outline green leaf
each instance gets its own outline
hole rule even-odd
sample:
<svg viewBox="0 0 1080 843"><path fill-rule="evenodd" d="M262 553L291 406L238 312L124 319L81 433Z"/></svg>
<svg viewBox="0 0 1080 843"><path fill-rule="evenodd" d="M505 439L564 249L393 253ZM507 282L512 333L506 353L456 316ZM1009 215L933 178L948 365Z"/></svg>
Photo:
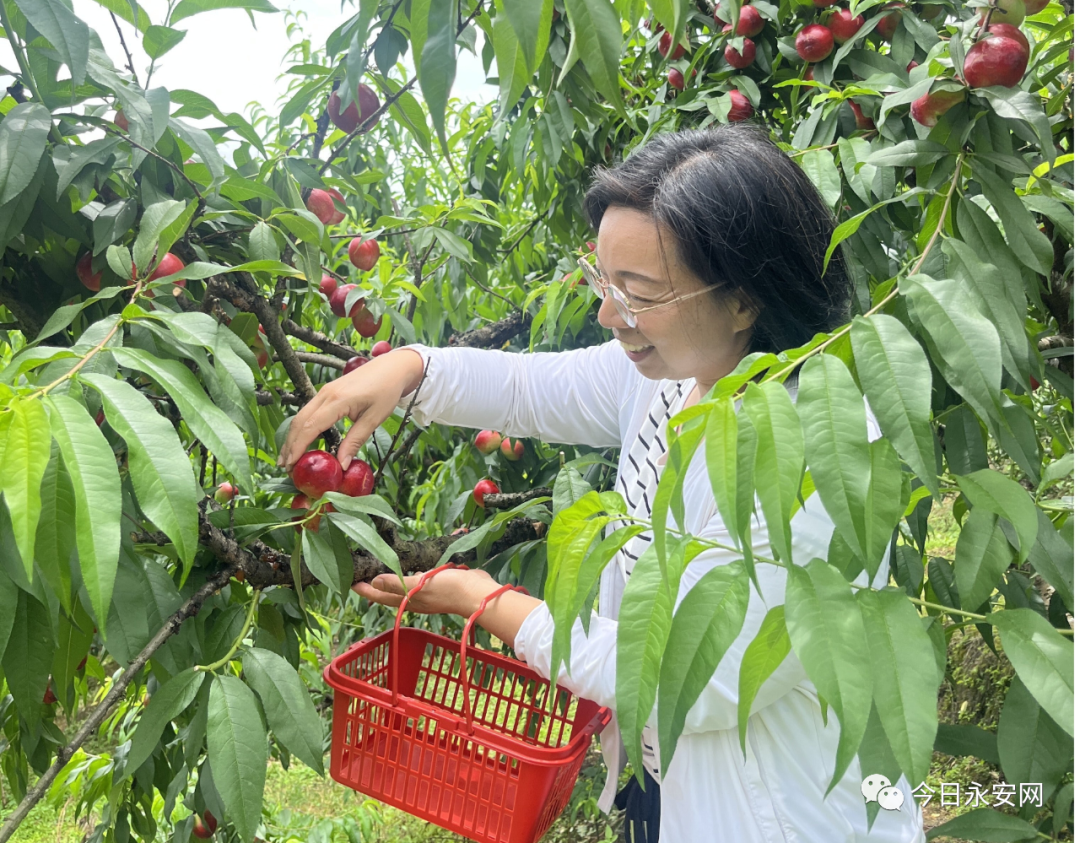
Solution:
<svg viewBox="0 0 1080 843"><path fill-rule="evenodd" d="M1037 573L1039 573L1063 600L1068 611L1072 612L1074 607L1074 583L1073 550L1047 516L1040 510L1037 515L1039 526L1036 542L1027 558Z"/></svg>
<svg viewBox="0 0 1080 843"><path fill-rule="evenodd" d="M613 4L606 0L567 0L565 5L573 38L576 43L579 54L597 91L625 118L626 117L620 85L619 70L623 47L622 29L620 17Z"/></svg>
<svg viewBox="0 0 1080 843"><path fill-rule="evenodd" d="M245 679L260 697L267 721L278 741L310 768L323 776L323 757L324 727L312 701L311 696L295 669L282 657L266 649L252 648L245 652L242 659Z"/></svg>
<svg viewBox="0 0 1080 843"><path fill-rule="evenodd" d="M1019 564L1025 560L1039 533L1039 525L1036 506L1028 492L1011 478L990 469L983 469L971 474L955 476L961 490L974 508L984 508L1008 520L1017 532L1020 548Z"/></svg>
<svg viewBox="0 0 1080 843"><path fill-rule="evenodd" d="M268 753L267 734L255 695L240 679L230 675L215 675L210 688L207 724L207 741L209 762L213 771L214 781L230 820L242 840L254 839L261 817Z"/></svg>
<svg viewBox="0 0 1080 843"><path fill-rule="evenodd" d="M155 630L149 629L149 614L146 610L132 611L131 607L147 607L153 604L153 591L145 571L130 555L126 548L122 548L107 618L103 627L109 647L109 652L119 664L125 667L132 661L150 639Z"/></svg>
<svg viewBox="0 0 1080 843"><path fill-rule="evenodd" d="M140 507L149 519L170 538L185 568L191 565L198 546L198 504L203 495L196 483L191 463L172 425L156 411L146 398L128 383L104 375L86 374L80 378L102 395L105 414L110 426L127 442L129 458L129 473Z"/></svg>
<svg viewBox="0 0 1080 843"><path fill-rule="evenodd" d="M866 555L866 569L872 582L889 546L894 532L904 513L909 489L903 482L903 470L895 450L886 438L878 438L870 444L871 466L871 479L865 507L865 531L867 544Z"/></svg>
<svg viewBox="0 0 1080 843"><path fill-rule="evenodd" d="M471 253L472 248L470 242L445 229L436 227L432 229L433 234L446 251L463 262L470 263L474 260Z"/></svg>
<svg viewBox="0 0 1080 843"><path fill-rule="evenodd" d="M937 729L937 695L939 680L933 645L914 606L903 592L894 589L880 590L861 590L856 595L861 608L873 668L865 675L872 678L874 703L896 760L909 781L923 782L927 774Z"/></svg>
<svg viewBox="0 0 1080 843"><path fill-rule="evenodd" d="M13 583L4 571L0 568L0 657L2 657L8 643L14 622L21 590Z"/></svg>
<svg viewBox="0 0 1080 843"><path fill-rule="evenodd" d="M831 151L824 149L813 149L798 158L798 162L817 188L828 207L835 208L842 192L840 176Z"/></svg>
<svg viewBox="0 0 1080 843"><path fill-rule="evenodd" d="M553 485L553 514L557 514L571 506L578 500L592 490L590 485L586 482L580 472L574 466L566 465L560 468Z"/></svg>
<svg viewBox="0 0 1080 843"><path fill-rule="evenodd" d="M7 244L21 234L35 207L47 174L48 168L43 164L47 154L43 152L38 162L32 166L36 168L29 185L10 201L0 206L0 248L6 248Z"/></svg>
<svg viewBox="0 0 1080 843"><path fill-rule="evenodd" d="M1000 414L998 396L1000 391L1002 362L1000 340L994 323L980 315L977 306L962 284L952 279L936 280L923 274L900 279L900 291L913 305L922 326L922 333L939 368L948 382L988 424Z"/></svg>
<svg viewBox="0 0 1080 843"><path fill-rule="evenodd" d="M1005 653L1015 669L1017 675L1041 706L1070 737L1074 736L1073 717L1074 707L1073 646L1042 616L1029 608L994 612L988 617L997 627Z"/></svg>
<svg viewBox="0 0 1080 843"><path fill-rule="evenodd" d="M143 11L135 0L96 0L97 4L108 10L136 28L140 32L144 32L150 24L150 17Z"/></svg>
<svg viewBox="0 0 1080 843"><path fill-rule="evenodd" d="M1013 678L1002 707L997 734L997 746L1001 769L1008 781L1014 783L1042 783L1046 793L1053 793L1060 780L1069 769L1073 753L1073 741L1044 711L1019 679Z"/></svg>
<svg viewBox="0 0 1080 843"><path fill-rule="evenodd" d="M788 571L785 599L786 624L791 646L820 695L838 715L841 733L836 752L836 766L827 790L832 789L847 770L861 743L869 715L872 689L866 678L872 675L876 667L868 650L860 606L847 580L836 568L819 559L813 559L805 567L793 566Z"/></svg>
<svg viewBox="0 0 1080 843"><path fill-rule="evenodd" d="M930 830L925 837L928 841L938 837L963 838L977 839L986 843L1012 843L1012 841L1025 841L1039 836L1036 828L1018 817L1002 814L990 808L980 808L961 815Z"/></svg>
<svg viewBox="0 0 1080 843"><path fill-rule="evenodd" d="M225 175L225 165L217 146L210 134L202 129L177 118L170 118L169 124L171 129L179 135L193 150L207 167L215 181L223 179Z"/></svg>
<svg viewBox="0 0 1080 843"><path fill-rule="evenodd" d="M740 744L745 756L747 723L751 712L753 701L761 687L780 665L791 650L784 614L784 605L778 605L768 611L757 634L747 647L739 669L738 715Z"/></svg>
<svg viewBox="0 0 1080 843"><path fill-rule="evenodd" d="M169 20L171 25L187 17L204 12L222 9L242 9L251 12L255 11L269 13L280 11L267 0L181 0L172 13Z"/></svg>
<svg viewBox="0 0 1080 843"><path fill-rule="evenodd" d="M511 25L522 52L526 72L530 78L535 72L546 52L550 36L554 5L552 0L542 0L538 3L533 0L496 0L496 8L500 17L505 16Z"/></svg>
<svg viewBox="0 0 1080 843"><path fill-rule="evenodd" d="M105 137L88 142L84 146L72 147L62 146L52 149L53 161L57 176L56 196L58 200L79 174L90 164L106 164L112 157L121 140L117 137Z"/></svg>
<svg viewBox="0 0 1080 843"><path fill-rule="evenodd" d="M1020 281L1005 269L983 261L975 248L961 240L946 237L942 242L942 249L948 259L949 270L962 280L979 305L981 314L995 323L1000 335L1003 363L1017 381L1025 382L1030 345L1025 330L1026 302L1021 289L1019 301L1014 301L1009 285Z"/></svg>
<svg viewBox="0 0 1080 843"><path fill-rule="evenodd" d="M865 503L870 490L871 467L865 408L862 396L844 363L833 355L825 354L813 358L804 364L796 404L802 424L808 467L823 505L849 547L862 553L864 567L868 561L867 551Z"/></svg>
<svg viewBox="0 0 1080 843"><path fill-rule="evenodd" d="M335 551L326 540L313 530L304 529L302 534L304 559L316 579L336 591L345 599L351 588L353 577L353 569L351 562L347 569L339 565Z"/></svg>
<svg viewBox="0 0 1080 843"><path fill-rule="evenodd" d="M383 498L373 494L360 497L352 497L336 492L328 492L325 497L341 512L371 515L384 518L401 527L402 522L393 511L390 504Z"/></svg>
<svg viewBox="0 0 1080 843"><path fill-rule="evenodd" d="M921 167L935 162L939 159L950 153L949 149L941 144L930 140L905 140L898 143L889 145L875 151L866 159L866 163L875 166Z"/></svg>
<svg viewBox="0 0 1080 843"><path fill-rule="evenodd" d="M143 43L144 50L150 58L155 60L162 57L179 44L186 37L187 31L173 29L165 26L151 25L144 34Z"/></svg>
<svg viewBox="0 0 1080 843"><path fill-rule="evenodd" d="M321 243L323 232L323 225L311 212L298 209L292 212L274 216L273 221L281 224L292 234L304 242L317 246Z"/></svg>
<svg viewBox="0 0 1080 843"><path fill-rule="evenodd" d="M335 512L328 515L331 522L387 567L401 578L402 574L399 558L396 553L379 535L375 528L366 520L339 512Z"/></svg>
<svg viewBox="0 0 1080 843"><path fill-rule="evenodd" d="M596 518L583 523L569 541L559 547L555 579L544 586L544 597L551 612L555 627L552 641L551 674L558 675L561 665L569 663L572 630L575 620L583 613L592 609L589 599L602 572L618 550L631 539L645 531L644 525L628 525L615 530L593 547L608 519Z"/></svg>
<svg viewBox="0 0 1080 843"><path fill-rule="evenodd" d="M636 774L642 770L643 756L641 736L656 701L661 659L665 649L671 627L675 595L664 585L655 543L651 543L634 565L633 574L628 580L619 611L619 633L616 645L616 705L619 712L619 728L631 763Z"/></svg>
<svg viewBox="0 0 1080 843"><path fill-rule="evenodd" d="M406 90L396 100L390 110L391 115L412 134L425 152L431 154L430 137L423 108L417 99ZM379 171L369 171L358 178L365 176L375 176L377 181L383 177ZM389 80L384 80L392 89L396 84Z"/></svg>
<svg viewBox="0 0 1080 843"><path fill-rule="evenodd" d="M154 693L139 720L125 763L125 772L132 775L155 750L167 724L176 718L188 708L195 699L204 682L207 673L188 669L172 677Z"/></svg>
<svg viewBox="0 0 1080 843"><path fill-rule="evenodd" d="M249 234L248 243L248 257L254 260L279 260L281 253L271 227L264 222L259 221Z"/></svg>
<svg viewBox="0 0 1080 843"><path fill-rule="evenodd" d="M72 559L76 551L75 527L76 517L76 504L74 492L67 474L62 468L59 446L53 439L52 444L52 454L41 485L41 516L37 529L35 556L37 564L50 588L59 600L64 612L70 614L73 610ZM1 455L0 464L4 464Z"/></svg>
<svg viewBox="0 0 1080 843"><path fill-rule="evenodd" d="M1000 218L1005 232L1005 238L1014 255L1022 264L1043 275L1049 275L1053 266L1054 252L1050 240L1039 230L1034 218L1026 209L1010 184L1006 184L990 168L974 163L973 172Z"/></svg>
<svg viewBox="0 0 1080 843"><path fill-rule="evenodd" d="M760 385L751 382L745 390L742 411L750 418L757 436L754 469L755 485L768 528L770 541L774 554L790 566L792 562L791 547L790 514L800 489L804 465L804 444L800 420L786 388L774 380Z"/></svg>
<svg viewBox="0 0 1080 843"><path fill-rule="evenodd" d="M934 747L935 751L954 756L973 756L994 765L1000 765L996 734L970 724L957 724L939 723Z"/></svg>
<svg viewBox="0 0 1080 843"><path fill-rule="evenodd" d="M103 628L107 618L117 569L121 538L122 505L120 480L113 451L103 434L83 406L67 395L52 394L45 400L49 411L51 433L59 444L62 457L75 494L75 525L79 564L91 607L99 627Z"/></svg>
<svg viewBox="0 0 1080 843"><path fill-rule="evenodd" d="M179 409L182 417L192 432L232 475L247 494L253 494L254 488L248 451L241 432L228 416L211 401L192 372L178 361L161 359L139 349L119 348L111 352L120 365L146 373L164 387Z"/></svg>
<svg viewBox="0 0 1080 843"><path fill-rule="evenodd" d="M962 609L974 612L988 599L1012 560L1012 550L1005 536L997 525L998 517L987 509L977 508L969 513L956 544L954 572Z"/></svg>
<svg viewBox="0 0 1080 843"><path fill-rule="evenodd" d="M675 0L649 0L648 4L655 18L667 32L682 32L686 26L689 10L689 4L682 3ZM636 23L636 16L631 22Z"/></svg>
<svg viewBox="0 0 1080 843"><path fill-rule="evenodd" d="M0 126L0 206L4 205L20 194L32 181L40 163L52 122L48 109L36 102L17 103L5 116Z"/></svg>
<svg viewBox="0 0 1080 843"><path fill-rule="evenodd" d="M706 460L711 486L718 509L733 545L743 550L745 566L751 581L757 585L756 571L752 543L749 538L750 518L755 508L754 465L757 437L749 415L736 415L733 401L729 396L713 407L706 421Z"/></svg>
<svg viewBox="0 0 1080 843"><path fill-rule="evenodd" d="M93 638L93 622L80 601L76 599L71 613L59 613L57 634L58 646L53 655L52 676L58 698L71 717L75 714L73 706L75 700L73 681L79 664L88 654Z"/></svg>
<svg viewBox="0 0 1080 843"><path fill-rule="evenodd" d="M835 227L823 260L822 275L826 270L835 251L841 243L856 234L865 219L880 208L898 201L903 201L918 193L924 192L923 188L915 188L899 195L886 199L859 213L846 219ZM864 164L854 177L861 180L862 184L858 182L853 182L853 189L857 190L861 185L867 191L875 182L870 173L877 174L883 170L868 164ZM869 194L865 201L870 202Z"/></svg>
<svg viewBox="0 0 1080 843"><path fill-rule="evenodd" d="M547 536L547 577L545 589L554 588L559 571L564 548L574 537L588 518L605 511L605 502L597 492L589 490L573 503L556 512Z"/></svg>
<svg viewBox="0 0 1080 843"><path fill-rule="evenodd" d="M59 54L63 62L68 65L74 85L81 86L85 80L89 58L90 28L73 13L71 9L60 0L15 0L15 4L34 28L46 38Z"/></svg>
<svg viewBox="0 0 1080 843"><path fill-rule="evenodd" d="M712 568L690 589L680 603L674 617L660 668L658 703L658 738L661 754L661 770L666 774L689 711L709 682L723 657L742 629L749 601L749 578L743 568L729 564Z"/></svg>
<svg viewBox="0 0 1080 843"><path fill-rule="evenodd" d="M733 399L729 397L713 406L706 420L706 462L711 486L718 510L734 545L741 548L741 538L748 525L749 512L741 513L746 517L747 523L741 523L737 506L738 492L741 484L753 484L752 461L747 466L751 476L744 478L739 477L738 447L738 417L735 412Z"/></svg>
<svg viewBox="0 0 1080 843"><path fill-rule="evenodd" d="M0 662L17 710L30 722L37 722L44 695L48 685L50 668L55 645L47 608L31 595L22 589L18 589L17 604L6 647Z"/></svg>
<svg viewBox="0 0 1080 843"><path fill-rule="evenodd" d="M41 487L50 456L50 439L41 433L48 428L48 418L42 402L32 398L15 399L6 410L13 415L7 427L3 469L0 473L0 487L10 514L14 536L28 579L32 580L35 555L36 532L41 514Z"/></svg>
<svg viewBox="0 0 1080 843"><path fill-rule="evenodd" d="M151 260L159 263L164 256L158 249L159 239L163 231L183 214L186 206L184 202L173 200L165 200L146 207L140 222L139 233L133 248L133 259L140 277L147 275Z"/></svg>
<svg viewBox="0 0 1080 843"><path fill-rule="evenodd" d="M457 34L457 3L452 0L424 0L429 4L425 37L417 67L419 84L431 118L432 124L441 143L445 154L449 156L446 139L446 106L456 72L457 60L456 38Z"/></svg>
<svg viewBox="0 0 1080 843"><path fill-rule="evenodd" d="M886 734L875 706L872 703L867 725L859 752L860 769L866 773L882 775L891 782L897 781L901 773L899 765L894 757ZM868 822L868 828L872 828L881 806L875 801L865 803Z"/></svg>

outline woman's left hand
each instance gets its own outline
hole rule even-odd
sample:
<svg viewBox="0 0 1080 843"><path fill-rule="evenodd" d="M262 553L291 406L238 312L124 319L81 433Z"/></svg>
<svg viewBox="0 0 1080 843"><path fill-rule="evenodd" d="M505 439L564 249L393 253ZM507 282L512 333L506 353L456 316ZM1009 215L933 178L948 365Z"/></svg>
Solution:
<svg viewBox="0 0 1080 843"><path fill-rule="evenodd" d="M483 598L497 589L499 584L487 573L478 569L448 569L430 577L421 590L410 599L407 607L408 611L420 613L436 613L455 614L468 617L478 608ZM353 585L353 590L367 600L391 607L398 607L405 595L399 578L393 574L382 574L372 579L370 583L360 582ZM404 577L406 589L411 590L420 582L420 575Z"/></svg>

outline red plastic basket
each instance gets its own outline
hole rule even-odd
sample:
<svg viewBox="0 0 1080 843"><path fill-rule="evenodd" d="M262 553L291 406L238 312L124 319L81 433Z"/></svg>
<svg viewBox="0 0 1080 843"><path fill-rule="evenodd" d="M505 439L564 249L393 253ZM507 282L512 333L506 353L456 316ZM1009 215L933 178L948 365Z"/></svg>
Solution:
<svg viewBox="0 0 1080 843"><path fill-rule="evenodd" d="M567 804L592 735L611 721L610 710L558 687L553 707L548 703L549 682L520 662L468 644L475 622L491 599L513 587L506 585L487 597L468 620L460 643L423 630L399 626L408 601L436 573L458 565L445 565L426 573L401 603L393 630L360 642L331 661L323 673L328 684L335 689L330 773L335 781L475 841L498 843L536 843Z"/></svg>

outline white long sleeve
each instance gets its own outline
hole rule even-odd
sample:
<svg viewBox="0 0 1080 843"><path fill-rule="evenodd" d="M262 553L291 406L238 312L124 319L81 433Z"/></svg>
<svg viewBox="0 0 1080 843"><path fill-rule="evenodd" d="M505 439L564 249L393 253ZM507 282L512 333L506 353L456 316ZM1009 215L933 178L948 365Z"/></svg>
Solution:
<svg viewBox="0 0 1080 843"><path fill-rule="evenodd" d="M432 348L421 345L406 346L418 352L427 364L427 374L419 389L412 416L420 424L441 423L481 429L492 429L513 437L534 437L546 442L604 447L620 446L620 410L626 405L631 379L640 377L616 340L601 345L567 351L524 354L468 348ZM412 393L399 401L399 407L405 409L413 398Z"/></svg>

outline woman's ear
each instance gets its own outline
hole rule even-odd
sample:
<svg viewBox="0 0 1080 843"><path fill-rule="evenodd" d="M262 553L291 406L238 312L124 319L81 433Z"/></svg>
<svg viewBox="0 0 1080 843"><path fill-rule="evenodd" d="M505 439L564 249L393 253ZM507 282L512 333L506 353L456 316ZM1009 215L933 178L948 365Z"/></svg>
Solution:
<svg viewBox="0 0 1080 843"><path fill-rule="evenodd" d="M727 298L729 313L733 321L733 328L737 334L751 329L756 321L760 311L739 292Z"/></svg>

